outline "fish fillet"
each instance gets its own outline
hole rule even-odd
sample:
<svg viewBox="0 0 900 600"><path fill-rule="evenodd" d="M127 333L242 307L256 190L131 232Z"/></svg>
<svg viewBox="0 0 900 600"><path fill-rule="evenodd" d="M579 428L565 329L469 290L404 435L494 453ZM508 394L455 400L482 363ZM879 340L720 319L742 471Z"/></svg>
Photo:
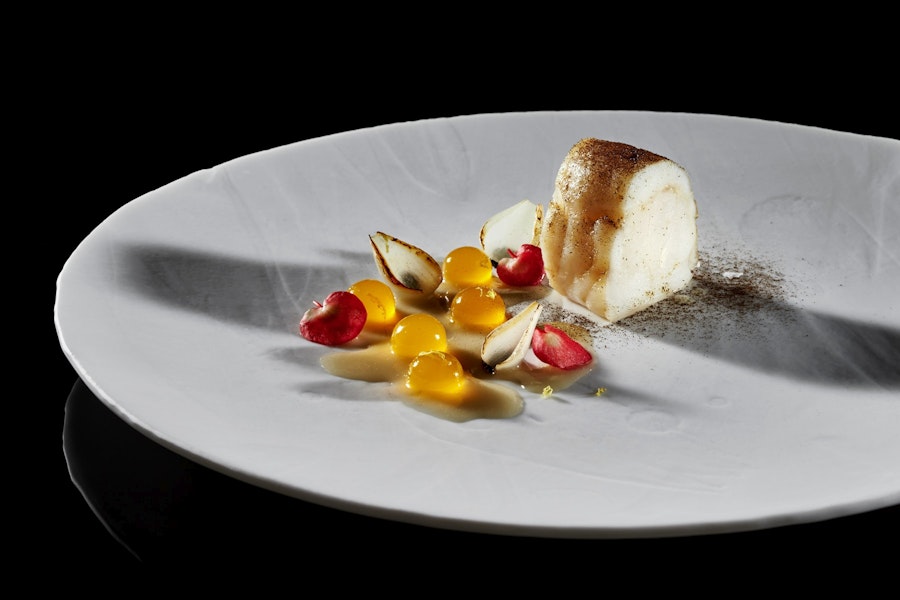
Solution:
<svg viewBox="0 0 900 600"><path fill-rule="evenodd" d="M684 168L665 157L624 143L586 137L575 144L562 162L555 181L553 195L543 220L540 240L548 281L556 291L610 322L616 322L676 293L690 283L697 260L697 208L688 174Z"/></svg>

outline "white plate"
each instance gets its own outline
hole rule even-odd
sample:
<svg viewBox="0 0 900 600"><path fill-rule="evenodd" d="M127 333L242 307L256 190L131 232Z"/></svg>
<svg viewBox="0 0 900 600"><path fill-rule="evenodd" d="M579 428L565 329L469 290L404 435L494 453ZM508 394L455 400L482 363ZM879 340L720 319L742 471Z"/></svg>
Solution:
<svg viewBox="0 0 900 600"><path fill-rule="evenodd" d="M900 208L900 143L894 140L740 118L648 112L549 112L458 117L396 124L305 141L247 156L186 177L122 206L82 242L59 275L55 317L62 348L91 389L120 416L167 447L234 477L305 500L389 519L473 531L563 537L643 537L746 530L829 518L900 503ZM380 397L373 385L335 379L317 363L326 350L297 336L297 319L312 302L357 279L377 275L366 236L380 229L441 257L455 246L477 244L480 225L492 213L525 198L546 204L558 166L572 144L586 135L623 141L663 154L689 170L700 210L699 226L708 292L725 285L721 270L739 271L750 297L729 293L608 329L599 347L600 367L580 385L550 398L525 395L525 412L515 419L452 423Z"/></svg>

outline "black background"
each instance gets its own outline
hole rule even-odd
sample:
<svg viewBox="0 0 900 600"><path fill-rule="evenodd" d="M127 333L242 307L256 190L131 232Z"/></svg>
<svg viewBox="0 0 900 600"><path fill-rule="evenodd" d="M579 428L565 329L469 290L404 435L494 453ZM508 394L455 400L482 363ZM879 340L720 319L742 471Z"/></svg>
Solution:
<svg viewBox="0 0 900 600"><path fill-rule="evenodd" d="M13 380L27 384L10 392L9 440L17 440L7 453L10 531L15 531L15 561L89 578L161 567L242 565L217 572L217 578L271 568L302 581L327 581L341 589L364 579L374 586L408 585L409 572L429 573L434 581L481 579L488 574L495 582L568 581L575 576L595 580L601 591L609 580L649 583L633 573L657 574L672 585L694 587L711 572L729 573L730 583L752 581L773 570L795 573L800 579L844 577L869 581L883 572L884 542L892 544L900 531L897 508L818 523L749 533L660 540L535 540L462 534L403 526L342 514L278 497L183 463L122 428L93 397L78 390L77 377L59 347L53 324L54 281L68 256L92 229L121 205L182 176L249 153L318 136L388 123L475 113L544 110L658 110L743 116L897 138L894 95L885 79L814 53L768 61L751 52L738 61L707 48L662 61L598 44L584 61L531 35L519 43L532 49L521 56L515 43L478 58L445 50L440 59L424 50L415 63L407 59L411 50L436 42L422 38L394 53L373 55L358 46L342 59L335 46L297 53L274 69L261 69L259 56L204 54L158 63L154 56L118 63L114 46L71 57L62 51L51 75L39 76L42 91L9 118L30 129L24 168L7 174L27 188L16 202L26 213L8 221L25 272L13 282L12 340L28 340L11 364ZM72 480L62 446L67 404L77 408L83 474L97 493L114 494L111 506L134 511L98 518ZM135 519L157 534L118 541L106 525L128 532ZM345 575L324 575L338 564ZM35 316L21 319L22 306Z"/></svg>

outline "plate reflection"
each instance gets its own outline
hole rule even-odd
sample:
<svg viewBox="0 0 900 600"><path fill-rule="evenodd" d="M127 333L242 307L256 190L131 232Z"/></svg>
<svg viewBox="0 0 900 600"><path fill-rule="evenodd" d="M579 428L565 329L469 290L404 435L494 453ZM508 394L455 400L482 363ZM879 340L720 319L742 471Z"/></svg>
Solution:
<svg viewBox="0 0 900 600"><path fill-rule="evenodd" d="M65 455L73 483L113 537L143 563L187 563L199 557L224 563L310 564L309 551L314 548L317 561L350 561L376 568L392 566L427 567L440 560L458 561L461 556L490 556L492 568L520 568L524 556L541 556L541 563L563 565L590 555L593 560L642 560L671 557L673 552L710 552L710 556L759 544L784 551L827 552L864 547L875 539L900 532L900 506L822 522L741 533L655 539L592 540L519 537L463 532L408 524L364 516L317 505L251 485L198 464L156 443L115 415L79 379L67 399L63 438Z"/></svg>

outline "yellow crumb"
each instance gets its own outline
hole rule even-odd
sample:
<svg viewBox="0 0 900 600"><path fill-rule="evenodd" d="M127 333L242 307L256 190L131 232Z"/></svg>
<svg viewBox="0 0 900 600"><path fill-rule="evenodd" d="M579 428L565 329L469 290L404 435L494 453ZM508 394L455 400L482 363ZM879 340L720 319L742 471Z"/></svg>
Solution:
<svg viewBox="0 0 900 600"><path fill-rule="evenodd" d="M598 387L594 395L598 397L601 396L606 392L606 388L604 387Z"/></svg>
<svg viewBox="0 0 900 600"><path fill-rule="evenodd" d="M542 393L542 397L548 397L553 394L553 389L551 386L547 386L543 389Z"/></svg>

